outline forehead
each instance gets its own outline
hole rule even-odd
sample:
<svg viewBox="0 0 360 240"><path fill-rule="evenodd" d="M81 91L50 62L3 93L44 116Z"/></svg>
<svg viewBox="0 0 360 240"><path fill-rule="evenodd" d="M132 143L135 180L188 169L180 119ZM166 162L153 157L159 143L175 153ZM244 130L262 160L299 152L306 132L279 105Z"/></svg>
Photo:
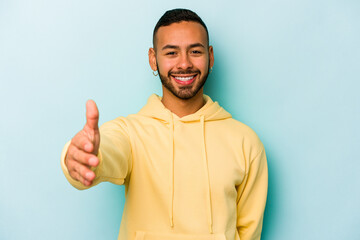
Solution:
<svg viewBox="0 0 360 240"><path fill-rule="evenodd" d="M205 28L200 24L196 22L191 22L184 21L177 23L173 23L168 26L163 26L159 28L156 34L156 42L157 48L161 48L166 45L184 46L196 43L200 43L206 46L207 44L207 34Z"/></svg>

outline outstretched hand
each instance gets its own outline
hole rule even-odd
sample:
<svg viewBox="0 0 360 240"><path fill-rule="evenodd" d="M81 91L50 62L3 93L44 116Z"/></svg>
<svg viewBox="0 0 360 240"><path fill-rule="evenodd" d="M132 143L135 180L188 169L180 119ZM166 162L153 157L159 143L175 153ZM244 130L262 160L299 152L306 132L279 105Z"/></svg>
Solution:
<svg viewBox="0 0 360 240"><path fill-rule="evenodd" d="M81 182L86 186L90 186L95 178L95 173L89 168L95 167L99 164L99 160L97 157L100 141L100 135L98 126L99 114L98 108L93 100L88 100L86 104L86 123L83 129L74 136L69 146L67 154L65 158L65 163L68 169L69 173L72 178Z"/></svg>

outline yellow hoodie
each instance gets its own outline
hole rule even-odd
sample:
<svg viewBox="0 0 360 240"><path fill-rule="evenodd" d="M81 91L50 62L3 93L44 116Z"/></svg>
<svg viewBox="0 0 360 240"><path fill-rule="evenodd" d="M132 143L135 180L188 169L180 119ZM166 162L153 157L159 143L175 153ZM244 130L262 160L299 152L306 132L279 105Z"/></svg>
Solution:
<svg viewBox="0 0 360 240"><path fill-rule="evenodd" d="M101 163L94 169L96 176L93 185L105 181L125 185L126 200L118 239L125 240L248 240L260 239L264 211L267 193L267 166L264 148L256 134L247 126L233 119L231 115L204 94L206 104L196 113L180 118L164 107L159 96L154 94L149 98L148 102L138 114L121 117L103 124L100 128L101 142L98 156ZM87 189L81 183L71 178L64 163L64 159L69 143L63 149L61 162L64 173L69 182L78 189Z"/></svg>

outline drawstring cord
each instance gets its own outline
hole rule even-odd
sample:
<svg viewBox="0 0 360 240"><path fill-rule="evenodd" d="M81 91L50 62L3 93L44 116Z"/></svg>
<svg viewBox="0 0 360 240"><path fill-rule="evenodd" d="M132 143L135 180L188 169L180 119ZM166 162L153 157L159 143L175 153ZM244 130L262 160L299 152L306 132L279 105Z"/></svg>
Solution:
<svg viewBox="0 0 360 240"><path fill-rule="evenodd" d="M173 214L174 206L174 119L172 114L169 115L171 115L170 128L170 138L171 152L170 150L171 156L171 170L170 168L171 174L170 172L171 180L171 193L170 208L171 206L170 215L170 225L172 229L174 226Z"/></svg>
<svg viewBox="0 0 360 240"><path fill-rule="evenodd" d="M211 189L209 171L208 161L206 151L205 129L205 124L204 117L203 114L200 118L200 120L203 142L202 155L205 165L206 169L207 181L208 206L209 218L209 231L212 235L213 231L213 214L212 210L211 193ZM173 229L174 225L174 221L173 217L174 211L174 162L175 158L174 153L174 119L172 114L171 113L170 130L170 142L171 166L170 172L171 178L171 185L170 214L170 225Z"/></svg>
<svg viewBox="0 0 360 240"><path fill-rule="evenodd" d="M203 140L203 149L202 147L203 160L205 161L207 178L208 201L209 222L209 230L212 235L213 231L213 215L212 211L211 194L210 178L209 173L209 169L207 156L206 151L205 129L205 124L204 117L203 114L200 118L201 127Z"/></svg>

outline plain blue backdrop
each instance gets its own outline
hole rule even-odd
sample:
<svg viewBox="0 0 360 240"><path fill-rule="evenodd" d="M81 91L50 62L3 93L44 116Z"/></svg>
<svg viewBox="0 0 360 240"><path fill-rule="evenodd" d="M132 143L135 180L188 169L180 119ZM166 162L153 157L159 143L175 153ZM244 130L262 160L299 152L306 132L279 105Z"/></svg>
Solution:
<svg viewBox="0 0 360 240"><path fill-rule="evenodd" d="M160 80L153 76L148 64L147 51L151 45L153 27L165 10L177 7L189 8L197 12L207 24L215 55L215 65L205 90L237 119L252 127L262 139L267 152L269 168L269 191L262 236L264 240L360 239L360 153L360 100L359 95L360 81L360 2L356 0L332 0L182 1L166 1L74 0L70 1L22 0L0 0L0 232L0 240L23 239L117 239L124 201L124 187L103 183L87 191L79 191L71 187L64 177L60 168L60 153L64 144L81 129L85 121L85 101L90 98L96 101L100 110L101 124L118 116L138 112L152 92L161 94Z"/></svg>

